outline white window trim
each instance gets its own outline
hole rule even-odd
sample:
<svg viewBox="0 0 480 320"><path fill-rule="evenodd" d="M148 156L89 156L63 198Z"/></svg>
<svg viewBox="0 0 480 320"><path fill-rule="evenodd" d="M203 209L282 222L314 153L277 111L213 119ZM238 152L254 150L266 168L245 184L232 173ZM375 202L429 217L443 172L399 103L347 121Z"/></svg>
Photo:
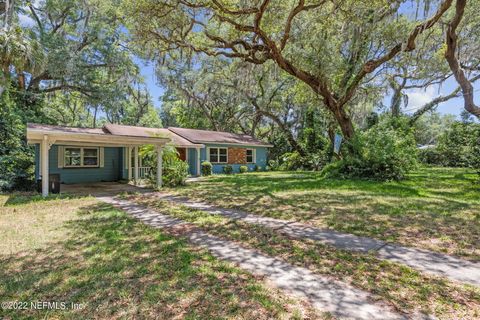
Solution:
<svg viewBox="0 0 480 320"><path fill-rule="evenodd" d="M65 146L63 149L64 154L63 156L64 162L63 167L66 168L99 168L101 160L100 149L99 147L85 147L69 146ZM68 149L80 149L80 165L67 165L66 157L66 153L65 150ZM97 165L84 165L84 149L96 149L97 151Z"/></svg>
<svg viewBox="0 0 480 320"><path fill-rule="evenodd" d="M256 162L256 149L252 148L247 148L246 151L245 156L245 160L247 164L255 164ZM248 150L252 150L252 162L248 162L247 159L247 154L246 154Z"/></svg>
<svg viewBox="0 0 480 320"><path fill-rule="evenodd" d="M207 157L209 162L213 164L228 164L228 147L208 147L207 150ZM215 162L211 161L210 154L210 149L217 149L217 160L221 159L220 158L220 154L219 150L221 149L225 149L226 151L226 162Z"/></svg>

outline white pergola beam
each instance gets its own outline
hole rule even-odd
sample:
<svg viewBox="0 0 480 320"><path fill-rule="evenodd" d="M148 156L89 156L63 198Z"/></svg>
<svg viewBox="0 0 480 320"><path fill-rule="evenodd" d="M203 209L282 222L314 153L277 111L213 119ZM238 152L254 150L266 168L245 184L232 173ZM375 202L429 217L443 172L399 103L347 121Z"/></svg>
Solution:
<svg viewBox="0 0 480 320"><path fill-rule="evenodd" d="M130 182L132 179L132 165L131 160L132 152L132 148L131 146L127 146L127 160L126 158L127 163L128 181Z"/></svg>
<svg viewBox="0 0 480 320"><path fill-rule="evenodd" d="M43 197L47 197L49 193L49 152L50 146L49 139L47 135L44 135L40 145L41 162L42 184L42 195Z"/></svg>
<svg viewBox="0 0 480 320"><path fill-rule="evenodd" d="M134 148L134 184L136 185L138 184L139 174L139 148L140 147L136 146Z"/></svg>
<svg viewBox="0 0 480 320"><path fill-rule="evenodd" d="M201 174L201 168L200 157L201 149L199 148L196 149L197 153L197 175L200 176Z"/></svg>
<svg viewBox="0 0 480 320"><path fill-rule="evenodd" d="M161 146L157 146L157 165L156 180L157 188L161 188L162 186L162 181L163 163L163 149Z"/></svg>

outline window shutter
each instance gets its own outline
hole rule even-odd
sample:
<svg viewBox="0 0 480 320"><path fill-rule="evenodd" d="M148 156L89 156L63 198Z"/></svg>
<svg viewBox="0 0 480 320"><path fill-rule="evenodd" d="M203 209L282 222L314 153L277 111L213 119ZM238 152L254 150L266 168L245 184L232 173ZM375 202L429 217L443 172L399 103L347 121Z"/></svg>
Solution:
<svg viewBox="0 0 480 320"><path fill-rule="evenodd" d="M63 168L64 166L64 148L63 146L59 146L57 147L58 159L58 168Z"/></svg>
<svg viewBox="0 0 480 320"><path fill-rule="evenodd" d="M100 167L102 167L103 169L104 165L104 147L100 147L99 150L99 155Z"/></svg>

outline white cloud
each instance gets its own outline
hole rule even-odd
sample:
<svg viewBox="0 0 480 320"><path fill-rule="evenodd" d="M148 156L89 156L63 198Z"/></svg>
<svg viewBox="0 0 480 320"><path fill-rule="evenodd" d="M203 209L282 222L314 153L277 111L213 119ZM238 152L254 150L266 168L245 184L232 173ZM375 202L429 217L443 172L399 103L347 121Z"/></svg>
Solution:
<svg viewBox="0 0 480 320"><path fill-rule="evenodd" d="M406 93L408 97L408 103L407 107L405 111L410 112L414 112L424 105L432 100L439 95L438 90L431 86L424 89L412 89L407 91Z"/></svg>

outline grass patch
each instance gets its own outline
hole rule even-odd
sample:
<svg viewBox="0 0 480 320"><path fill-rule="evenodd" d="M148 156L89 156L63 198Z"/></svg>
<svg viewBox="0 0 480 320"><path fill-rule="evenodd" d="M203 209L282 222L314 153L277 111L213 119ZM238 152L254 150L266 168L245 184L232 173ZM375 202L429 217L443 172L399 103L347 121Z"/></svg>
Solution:
<svg viewBox="0 0 480 320"><path fill-rule="evenodd" d="M475 173L469 169L435 168L423 168L410 174L405 180L398 182L379 182L375 181L327 179L314 172L266 172L237 175L207 177L197 182L190 183L186 187L169 190L174 193L228 208L238 208L255 214L277 218L293 220L362 236L366 236L449 254L457 255L475 261L480 261L480 187Z"/></svg>
<svg viewBox="0 0 480 320"><path fill-rule="evenodd" d="M475 319L480 317L480 289L471 286L456 284L441 278L425 275L411 268L390 262L381 260L372 255L344 251L309 240L294 239L264 227L245 223L241 221L231 220L221 216L213 216L208 213L163 201L147 196L138 195L130 197L140 203L154 208L161 212L190 222L200 227L209 233L221 237L236 241L249 247L257 249L269 255L279 257L293 264L308 268L317 273L331 276L340 280L348 282L358 288L368 291L393 306L399 311L409 314L416 312L421 312L434 315L442 319Z"/></svg>
<svg viewBox="0 0 480 320"><path fill-rule="evenodd" d="M36 301L78 303L83 307L76 310L2 310L2 316L8 319L35 318L91 319L92 317L105 319L144 318L179 319L260 319L302 317L318 317L309 307L287 297L275 290L265 287L260 279L213 258L207 251L191 246L182 239L167 234L136 221L117 209L88 197L75 199L52 199L33 201L21 201L14 204L0 206L1 243L7 241L10 245L2 247L0 258L0 301ZM3 234L17 223L18 227L15 232ZM0 199L4 205L10 197L1 195ZM24 242L22 234L31 240Z"/></svg>
<svg viewBox="0 0 480 320"><path fill-rule="evenodd" d="M46 198L36 195L31 195L25 193L18 193L7 195L0 195L0 254L16 254L28 250L33 250L46 248L49 242L58 241L66 237L70 230L63 225L68 221L76 217L78 208L82 206L90 205L96 202L93 198L83 198L68 196L50 196Z"/></svg>

